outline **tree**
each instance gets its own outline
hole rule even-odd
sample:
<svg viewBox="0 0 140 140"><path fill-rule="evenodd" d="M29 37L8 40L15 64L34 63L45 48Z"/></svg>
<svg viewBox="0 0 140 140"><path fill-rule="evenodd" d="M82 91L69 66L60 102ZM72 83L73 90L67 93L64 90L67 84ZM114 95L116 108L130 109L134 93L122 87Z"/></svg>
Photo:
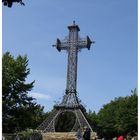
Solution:
<svg viewBox="0 0 140 140"><path fill-rule="evenodd" d="M135 89L131 96L128 96L124 98L118 103L120 107L118 109L116 113L117 113L116 120L116 128L118 131L118 133L128 134L128 133L133 136L134 134L135 136L138 130L137 129L138 125L137 127L138 121L137 123L138 119L138 106L137 108L138 102L138 97L136 91L136 89Z"/></svg>
<svg viewBox="0 0 140 140"><path fill-rule="evenodd" d="M100 137L112 138L112 137L116 136L116 132L117 132L115 128L114 129L115 121L115 114L114 114L116 110L116 107L113 101L111 103L104 105L102 109L101 108L98 114L97 113L98 121L98 130L97 132Z"/></svg>
<svg viewBox="0 0 140 140"><path fill-rule="evenodd" d="M7 6L11 8L14 2L15 3L16 2L21 4L22 5L26 5L21 1L23 0L2 0L2 1L5 7L6 6Z"/></svg>
<svg viewBox="0 0 140 140"><path fill-rule="evenodd" d="M115 98L115 100L105 105L104 105L102 109L101 108L98 114L97 113L98 121L98 133L101 137L103 136L109 138L111 138L121 134L124 135L137 135L138 128L137 127L138 121L137 123L138 116L137 111L138 107L137 106L138 101L138 97L136 93L136 90L134 90L133 94L129 96L123 97Z"/></svg>
<svg viewBox="0 0 140 140"><path fill-rule="evenodd" d="M43 111L43 107L42 107L36 103L34 98L30 97L27 93L32 90L34 82L36 81L34 81L30 83L26 83L26 79L29 74L30 74L30 69L26 67L28 66L28 61L27 56L23 56L23 57L19 55L16 59L8 52L7 52L3 55L2 62L2 107L3 115L2 113L3 128L3 132L11 132L15 131L16 128L20 128L18 129L23 130L27 128L32 128L37 127L38 124L44 119L43 116L44 115Z"/></svg>
<svg viewBox="0 0 140 140"><path fill-rule="evenodd" d="M95 111L92 112L90 109L86 114L85 112L85 115L92 128L94 132L97 132L98 128L98 124L97 126L98 120L97 115Z"/></svg>

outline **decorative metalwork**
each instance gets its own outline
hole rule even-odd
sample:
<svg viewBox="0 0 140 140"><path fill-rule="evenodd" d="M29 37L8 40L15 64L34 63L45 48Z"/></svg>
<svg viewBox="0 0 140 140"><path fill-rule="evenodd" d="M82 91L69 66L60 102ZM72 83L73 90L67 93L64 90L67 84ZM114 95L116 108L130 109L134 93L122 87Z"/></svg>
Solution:
<svg viewBox="0 0 140 140"><path fill-rule="evenodd" d="M55 107L55 109L52 113L38 128L44 132L55 132L55 121L59 114L66 111L71 111L75 114L76 118L75 124L72 129L71 131L75 131L80 126L82 130L85 127L87 127L91 129L92 130L83 113L81 110L83 110L83 106L80 104L80 100L78 99L77 92L76 87L77 89L77 67L78 55L78 51L79 51L84 48L90 49L91 43L93 43L88 36L86 38L82 39L79 37L78 33L80 30L78 26L78 25L75 24L75 20L73 23L73 25L69 26L68 25L69 32L69 36L67 37L62 41L59 39L57 39L56 43L57 44L52 46L56 47L59 52L62 50L66 50L68 53L67 73L67 81L65 94L61 103L57 105L53 106Z"/></svg>

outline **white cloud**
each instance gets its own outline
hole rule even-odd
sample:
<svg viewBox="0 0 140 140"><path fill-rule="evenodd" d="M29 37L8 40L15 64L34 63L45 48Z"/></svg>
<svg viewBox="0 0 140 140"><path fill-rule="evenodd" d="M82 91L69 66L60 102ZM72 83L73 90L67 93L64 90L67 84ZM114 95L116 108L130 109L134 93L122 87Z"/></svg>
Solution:
<svg viewBox="0 0 140 140"><path fill-rule="evenodd" d="M41 99L48 100L52 97L51 96L46 94L35 92L31 92L30 95L37 99Z"/></svg>

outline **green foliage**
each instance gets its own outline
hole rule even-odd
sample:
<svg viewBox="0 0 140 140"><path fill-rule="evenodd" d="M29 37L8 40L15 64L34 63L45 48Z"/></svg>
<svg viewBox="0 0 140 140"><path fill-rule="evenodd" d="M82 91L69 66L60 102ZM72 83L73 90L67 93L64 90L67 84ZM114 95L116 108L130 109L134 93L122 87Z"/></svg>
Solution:
<svg viewBox="0 0 140 140"><path fill-rule="evenodd" d="M137 131L137 121L138 117L137 110L138 96L137 98L136 89L135 91L131 96L115 98L115 100L110 102L109 104L104 105L102 109L101 109L97 115L98 119L97 121L98 127L98 131L97 129L98 134L102 137L103 136L108 138L113 137L114 137L121 134L124 135L128 135L126 134L132 135L136 135Z"/></svg>
<svg viewBox="0 0 140 140"><path fill-rule="evenodd" d="M87 119L90 124L90 125L95 133L96 131L97 133L98 126L97 128L97 124L98 120L97 115L95 111L92 112L90 109L89 112L85 113L85 115Z"/></svg>
<svg viewBox="0 0 140 140"><path fill-rule="evenodd" d="M131 137L137 135L138 127L138 105L137 107L138 101L137 91L135 88L134 91L131 91L132 94L129 96L116 98L109 103L104 105L96 115L96 113L89 110L90 111L86 113L86 117L91 126L93 130L93 131L97 132L99 137L105 137L108 139L115 137L121 134L122 135Z"/></svg>
<svg viewBox="0 0 140 140"><path fill-rule="evenodd" d="M15 139L15 135L6 135L5 138L7 140L14 140Z"/></svg>
<svg viewBox="0 0 140 140"><path fill-rule="evenodd" d="M34 82L34 81L30 83L26 83L26 79L30 72L30 68L27 68L28 64L28 61L27 56L23 56L23 57L19 55L16 59L7 52L3 55L2 62L2 99L3 119L2 117L3 125L3 132L14 132L17 127L20 130L24 130L27 128L33 128L37 127L42 120L44 115L43 111L43 107L35 103L34 99L28 95L28 92L32 90Z"/></svg>
<svg viewBox="0 0 140 140"><path fill-rule="evenodd" d="M74 113L72 112L67 112L69 111L62 113L58 116L57 121L55 127L57 132L70 132L73 127L75 123L76 117Z"/></svg>
<svg viewBox="0 0 140 140"><path fill-rule="evenodd" d="M4 136L6 140L15 140L19 139L22 140L32 140L30 139L35 140L42 140L43 139L42 136L41 132L39 130L27 129L26 130L19 132L21 133L9 134L5 134Z"/></svg>
<svg viewBox="0 0 140 140"><path fill-rule="evenodd" d="M43 139L42 136L41 132L37 130L29 129L26 130L19 133L19 135L21 140L28 140L33 139L42 140Z"/></svg>

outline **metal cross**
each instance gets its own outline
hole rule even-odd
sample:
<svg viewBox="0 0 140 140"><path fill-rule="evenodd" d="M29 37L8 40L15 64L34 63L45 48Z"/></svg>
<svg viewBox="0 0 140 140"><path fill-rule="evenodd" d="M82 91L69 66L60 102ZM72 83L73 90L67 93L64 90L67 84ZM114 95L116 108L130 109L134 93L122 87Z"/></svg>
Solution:
<svg viewBox="0 0 140 140"><path fill-rule="evenodd" d="M56 45L52 45L55 47L56 47L59 52L62 50L66 50L68 52L68 56L67 71L67 79L66 90L66 94L70 94L75 93L76 95L77 78L77 63L78 55L78 51L84 48L90 49L91 43L95 43L93 41L92 42L88 36L85 37L87 38L81 39L78 34L78 33L80 30L78 26L78 25L75 24L75 21L73 21L73 25L69 26L68 25L69 33L68 37L64 40L61 41L61 40L57 38Z"/></svg>
<svg viewBox="0 0 140 140"><path fill-rule="evenodd" d="M69 31L69 35L65 40L61 41L58 38L56 44L57 45L52 45L56 47L58 51L65 50L68 52L67 77L66 93L63 97L62 102L59 104L54 105L54 108L52 112L47 119L43 121L43 123L36 129L40 130L45 133L46 132L55 132L55 125L57 121L59 116L61 113L65 113L69 111L75 114L76 119L72 129L71 130L72 132L77 131L79 127L83 130L85 127L90 129L93 133L93 131L87 120L83 113L84 111L85 113L85 109L83 106L80 102L79 97L78 99L76 90L77 78L77 67L78 51L84 48L86 48L90 49L91 43L93 43L88 36L86 38L82 39L78 36L78 32L80 31L79 26L75 24L75 20L73 23L73 25L69 26L68 27Z"/></svg>

